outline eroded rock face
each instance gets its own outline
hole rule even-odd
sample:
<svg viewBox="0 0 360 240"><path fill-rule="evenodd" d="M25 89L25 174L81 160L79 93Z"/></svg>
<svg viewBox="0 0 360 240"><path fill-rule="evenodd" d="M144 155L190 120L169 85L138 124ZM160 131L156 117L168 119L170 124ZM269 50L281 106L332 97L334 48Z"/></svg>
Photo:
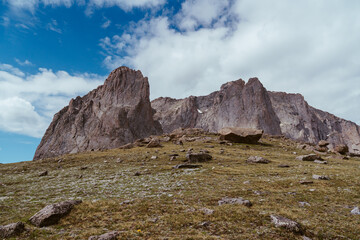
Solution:
<svg viewBox="0 0 360 240"><path fill-rule="evenodd" d="M341 143L349 146L349 153L360 154L360 127L354 123L337 117L329 113L314 108L308 105L303 96L299 94L290 94L282 92L271 92L266 90L257 78L252 78L246 84L242 79L224 84L219 91L214 92L206 96L196 97L192 96L184 99L159 98L152 101L152 107L156 110L155 119L160 122L165 132L169 132L180 127L185 128L201 128L207 131L216 132L225 127L234 127L258 129L264 130L264 133L274 135L284 135L289 138L305 142L316 144L321 140L325 140L329 143L328 147L330 150Z"/></svg>
<svg viewBox="0 0 360 240"><path fill-rule="evenodd" d="M242 79L222 85L221 89L206 96L196 97L192 96L188 98L178 100L170 98L159 98L152 101L152 107L156 110L155 119L159 121L163 128L164 132L170 132L178 128L201 128L207 131L216 132L225 127L235 127L255 129L262 129L266 133L276 135L282 134L279 126L280 122L272 108L269 96L266 90L257 78L251 78L246 85Z"/></svg>
<svg viewBox="0 0 360 240"><path fill-rule="evenodd" d="M158 122L153 120L153 115L154 111L151 107L149 97L149 86L148 79L139 71L132 70L126 67L120 67L111 72L104 84L93 90L83 97L78 97L70 101L69 105L65 107L55 115L42 140L35 153L34 159L38 159L70 153L74 153L93 150L116 148L144 137L161 134L162 130Z"/></svg>

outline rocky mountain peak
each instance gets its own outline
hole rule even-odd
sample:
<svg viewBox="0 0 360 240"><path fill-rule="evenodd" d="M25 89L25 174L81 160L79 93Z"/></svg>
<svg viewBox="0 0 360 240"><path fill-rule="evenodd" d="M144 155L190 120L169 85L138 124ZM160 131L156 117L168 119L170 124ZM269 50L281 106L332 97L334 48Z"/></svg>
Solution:
<svg viewBox="0 0 360 240"><path fill-rule="evenodd" d="M124 67L120 67L111 72L104 84L93 90L83 97L78 97L70 101L69 105L56 114L40 143L35 154L34 159L49 157L69 153L73 153L94 150L115 148L140 138L163 133L159 122L153 120L153 110L150 103L149 96L149 86L148 79L142 75L141 71L137 71Z"/></svg>

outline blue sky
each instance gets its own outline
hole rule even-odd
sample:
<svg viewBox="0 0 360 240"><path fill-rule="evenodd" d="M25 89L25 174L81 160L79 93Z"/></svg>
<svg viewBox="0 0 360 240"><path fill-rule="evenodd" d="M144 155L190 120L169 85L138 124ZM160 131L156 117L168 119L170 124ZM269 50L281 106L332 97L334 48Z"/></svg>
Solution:
<svg viewBox="0 0 360 240"><path fill-rule="evenodd" d="M84 94L101 84L112 69L124 65L141 70L150 79L151 99L161 96L182 97L207 94L218 89L223 83L241 78L259 77L268 90L302 93L311 105L360 124L360 45L360 1L320 0L316 1L306 0L299 2L287 0L221 0L132 0L1 0L0 5L0 163L31 160L43 134L55 113L68 104L70 99Z"/></svg>

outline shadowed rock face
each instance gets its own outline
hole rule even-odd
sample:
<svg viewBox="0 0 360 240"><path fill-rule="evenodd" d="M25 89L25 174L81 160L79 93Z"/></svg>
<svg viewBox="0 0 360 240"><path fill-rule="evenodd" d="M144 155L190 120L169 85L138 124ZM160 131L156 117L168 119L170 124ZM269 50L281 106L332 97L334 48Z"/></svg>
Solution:
<svg viewBox="0 0 360 240"><path fill-rule="evenodd" d="M159 98L152 101L152 106L156 111L154 118L160 122L163 128L164 132L169 132L180 127L185 128L201 128L208 131L217 132L224 127L233 127L262 129L265 133L273 135L279 135L281 134L293 139L317 144L319 140L326 140L330 143L329 148L332 149L339 144L346 144L349 148L349 152L360 154L360 127L354 123L337 117L329 113L314 108L308 105L301 94L291 94L280 92L268 92L257 78L251 78L246 84L242 79L224 84L219 91L214 92L206 96L197 97L191 96L185 99Z"/></svg>
<svg viewBox="0 0 360 240"><path fill-rule="evenodd" d="M273 109L271 103L268 93L257 78L251 78L246 85L242 79L222 85L221 89L206 96L196 97L192 96L188 98L178 100L169 98L159 98L152 101L152 107L156 110L155 119L160 122L165 132L170 132L180 127L187 128L201 128L208 131L216 132L225 127L233 127L263 129L265 133L276 135L281 135L280 122Z"/></svg>
<svg viewBox="0 0 360 240"><path fill-rule="evenodd" d="M139 71L132 70L126 67L121 67L111 72L104 84L93 90L83 97L78 97L70 101L69 105L65 107L55 115L42 140L35 153L34 160L42 158L55 156L70 153L74 153L92 150L107 149L115 148L140 138L161 134L162 130L158 122L153 120L153 115L154 111L151 107L149 97L149 86L148 79Z"/></svg>

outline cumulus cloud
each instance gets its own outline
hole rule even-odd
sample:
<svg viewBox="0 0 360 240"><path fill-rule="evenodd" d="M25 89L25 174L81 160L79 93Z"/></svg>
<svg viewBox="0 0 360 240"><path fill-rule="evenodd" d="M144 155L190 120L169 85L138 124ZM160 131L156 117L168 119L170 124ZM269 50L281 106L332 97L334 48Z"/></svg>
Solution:
<svg viewBox="0 0 360 240"><path fill-rule="evenodd" d="M153 7L157 6L166 2L165 0L130 0L132 1L126 0L4 0L5 4L6 2L10 8L14 10L27 10L31 12L35 12L35 11L40 5L45 6L49 6L54 7L63 6L70 7L76 4L80 6L87 6L87 11L86 9L87 14L91 14L94 9L106 7L111 7L116 6L123 9L127 11L135 7L142 8L147 7L145 8Z"/></svg>
<svg viewBox="0 0 360 240"><path fill-rule="evenodd" d="M79 95L82 95L95 88L99 85L103 83L104 77L88 73L77 75L71 75L64 71L59 71L55 72L50 69L40 68L36 74L29 75L24 73L8 64L1 64L0 66L0 130L9 132L13 132L27 135L35 137L41 137L49 124L53 115L63 107L67 105L70 99Z"/></svg>
<svg viewBox="0 0 360 240"><path fill-rule="evenodd" d="M191 95L202 95L218 89L225 82L242 78L246 80L251 77L258 76L268 90L272 90L302 93L311 105L354 121L360 122L355 116L360 115L358 104L360 100L360 76L359 72L360 52L360 34L358 30L360 26L360 2L350 1L336 1L320 0L315 2L308 0L299 2L285 1L256 1L248 0L220 1L188 0L182 4L182 9L176 14L142 20L122 34L101 39L100 44L107 55L103 62L110 69L120 65L128 65L141 70L149 77L152 98L166 95L179 98Z"/></svg>
<svg viewBox="0 0 360 240"><path fill-rule="evenodd" d="M33 65L30 61L26 59L25 61L22 61L16 58L15 59L16 63L17 63L21 66L33 66Z"/></svg>

